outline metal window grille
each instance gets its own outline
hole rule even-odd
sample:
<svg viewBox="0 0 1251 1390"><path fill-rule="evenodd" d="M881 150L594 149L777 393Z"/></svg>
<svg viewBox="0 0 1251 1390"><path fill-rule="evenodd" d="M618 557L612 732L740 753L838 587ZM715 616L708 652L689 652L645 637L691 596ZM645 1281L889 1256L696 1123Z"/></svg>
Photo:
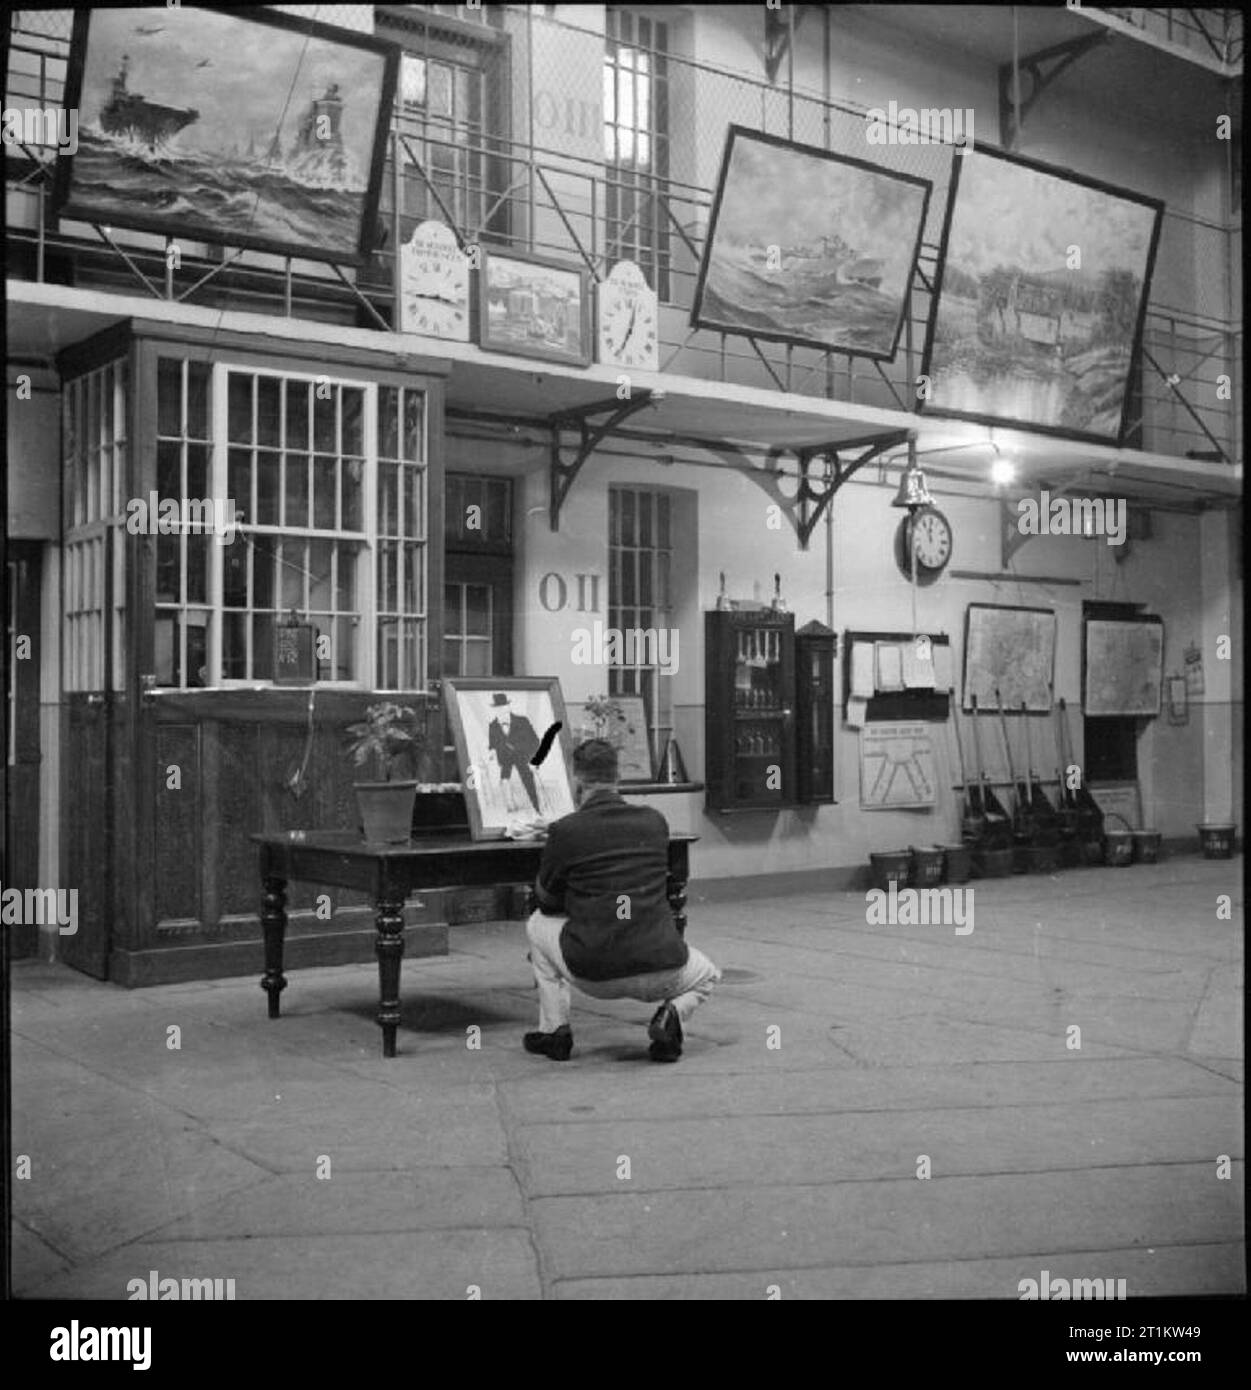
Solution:
<svg viewBox="0 0 1251 1390"><path fill-rule="evenodd" d="M672 624L671 559L671 498L664 491L613 486L609 491L609 548L608 627L623 633L634 630L669 628ZM634 664L609 667L608 690L611 695L641 695L644 699L653 764L657 764L673 725L672 677L662 675L655 663L639 661L639 656L656 656L656 645L635 643L633 648Z"/></svg>
<svg viewBox="0 0 1251 1390"><path fill-rule="evenodd" d="M637 261L663 301L670 300L669 243L663 188L669 177L669 87L668 24L610 6L606 12L606 42L603 97L606 170L605 202L608 261L628 258Z"/></svg>

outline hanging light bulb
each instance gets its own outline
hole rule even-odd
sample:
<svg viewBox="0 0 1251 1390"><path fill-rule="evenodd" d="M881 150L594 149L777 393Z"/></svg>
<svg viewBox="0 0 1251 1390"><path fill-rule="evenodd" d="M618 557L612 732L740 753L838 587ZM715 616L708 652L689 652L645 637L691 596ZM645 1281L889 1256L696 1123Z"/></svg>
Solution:
<svg viewBox="0 0 1251 1390"><path fill-rule="evenodd" d="M1012 457L1003 453L996 443L994 447L994 457L991 464L990 472L992 483L996 486L1007 486L1015 480L1016 474L1016 466Z"/></svg>

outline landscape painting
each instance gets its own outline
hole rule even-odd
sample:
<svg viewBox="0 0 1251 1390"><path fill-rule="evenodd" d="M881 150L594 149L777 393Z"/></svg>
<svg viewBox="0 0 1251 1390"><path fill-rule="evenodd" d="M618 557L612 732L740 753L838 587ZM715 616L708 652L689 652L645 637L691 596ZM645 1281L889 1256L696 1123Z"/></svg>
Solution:
<svg viewBox="0 0 1251 1390"><path fill-rule="evenodd" d="M980 146L954 160L953 183L923 368L931 389L919 408L941 415L1004 424L1104 443L1119 443L1123 434L1164 204Z"/></svg>
<svg viewBox="0 0 1251 1390"><path fill-rule="evenodd" d="M159 8L82 10L76 14L65 105L80 112L79 151L58 161L57 203L59 215L202 241L359 265L371 249L399 50L370 36L280 14L263 7L226 11L173 4Z"/></svg>
<svg viewBox="0 0 1251 1390"><path fill-rule="evenodd" d="M516 253L490 253L482 249L478 275L479 344L482 348L586 366L591 360L589 278L579 266Z"/></svg>
<svg viewBox="0 0 1251 1390"><path fill-rule="evenodd" d="M879 359L894 358L932 188L928 180L892 172L869 163L731 126L690 319L697 326Z"/></svg>

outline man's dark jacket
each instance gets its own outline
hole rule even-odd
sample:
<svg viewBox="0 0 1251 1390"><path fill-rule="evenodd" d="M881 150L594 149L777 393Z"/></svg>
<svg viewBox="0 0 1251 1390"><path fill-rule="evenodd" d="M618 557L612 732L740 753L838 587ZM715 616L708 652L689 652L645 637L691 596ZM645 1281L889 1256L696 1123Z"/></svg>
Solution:
<svg viewBox="0 0 1251 1390"><path fill-rule="evenodd" d="M654 809L627 802L614 789L593 790L579 809L551 825L538 873L537 898L543 912L565 912L569 918L561 933L561 951L573 976L600 982L679 967L686 963L689 949L674 925L666 893L669 832L665 818Z"/></svg>
<svg viewBox="0 0 1251 1390"><path fill-rule="evenodd" d="M502 780L506 780L515 768L528 768L530 760L538 749L540 739L531 722L526 717L513 714L508 732L504 731L501 723L496 717L490 721L488 729L488 749L497 755Z"/></svg>

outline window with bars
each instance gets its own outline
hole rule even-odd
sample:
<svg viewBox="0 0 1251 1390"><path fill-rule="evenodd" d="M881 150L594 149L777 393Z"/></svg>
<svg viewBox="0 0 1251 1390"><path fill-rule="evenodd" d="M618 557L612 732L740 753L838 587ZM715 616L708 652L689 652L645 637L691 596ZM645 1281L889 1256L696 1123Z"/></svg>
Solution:
<svg viewBox="0 0 1251 1390"><path fill-rule="evenodd" d="M208 498L232 505L237 524L232 542L188 526L157 539L155 647L157 685L181 687L272 680L275 628L292 614L315 628L318 680L390 689L419 689L426 680L427 458L425 400L421 389L162 358L158 368L158 491L161 497Z"/></svg>
<svg viewBox="0 0 1251 1390"><path fill-rule="evenodd" d="M65 384L62 400L65 522L63 596L63 684L65 691L98 691L124 688L126 630L124 505L122 494L128 463L127 415L128 403L128 363L122 358Z"/></svg>
<svg viewBox="0 0 1251 1390"><path fill-rule="evenodd" d="M607 161L605 203L608 262L626 258L636 261L663 302L670 299L670 251L664 188L669 177L669 25L625 9L607 8L604 80L605 157Z"/></svg>
<svg viewBox="0 0 1251 1390"><path fill-rule="evenodd" d="M502 197L509 175L502 154L508 135L508 50L498 34L501 15L476 11L476 22L458 23L464 16L444 13L466 7L379 9L377 33L402 47L395 102L394 136L382 186L379 215L388 230L389 246L364 275L366 281L386 280L396 248L409 240L416 225L425 220L451 221L470 240L500 241L507 238L508 202Z"/></svg>
<svg viewBox="0 0 1251 1390"><path fill-rule="evenodd" d="M622 632L672 627L673 605L671 583L671 498L665 491L614 486L609 489L609 548L608 627ZM642 695L646 709L653 763L657 765L673 726L672 676L663 676L655 664L643 664L636 659L655 654L655 643L633 644L636 665L611 667L607 675L610 695Z"/></svg>

